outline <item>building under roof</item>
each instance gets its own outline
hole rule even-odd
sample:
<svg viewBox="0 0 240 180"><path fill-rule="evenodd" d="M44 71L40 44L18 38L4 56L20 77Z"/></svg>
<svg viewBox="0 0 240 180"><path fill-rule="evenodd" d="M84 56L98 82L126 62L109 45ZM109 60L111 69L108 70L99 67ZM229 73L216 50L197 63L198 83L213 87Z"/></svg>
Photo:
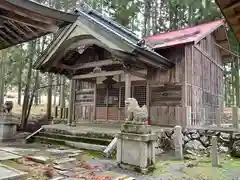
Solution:
<svg viewBox="0 0 240 180"><path fill-rule="evenodd" d="M240 39L240 1L238 0L215 0L222 12L222 13L225 17L228 23L236 35L239 41Z"/></svg>
<svg viewBox="0 0 240 180"><path fill-rule="evenodd" d="M54 33L63 27L76 21L78 15L63 12L40 5L29 0L1 0L0 5L0 49L2 49L21 43L38 38L49 33Z"/></svg>

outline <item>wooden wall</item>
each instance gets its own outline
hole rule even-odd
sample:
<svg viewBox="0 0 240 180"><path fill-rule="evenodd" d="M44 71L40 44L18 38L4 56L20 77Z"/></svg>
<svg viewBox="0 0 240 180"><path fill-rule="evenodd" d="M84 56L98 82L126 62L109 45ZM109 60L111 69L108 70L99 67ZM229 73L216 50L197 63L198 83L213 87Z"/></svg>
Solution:
<svg viewBox="0 0 240 180"><path fill-rule="evenodd" d="M203 124L204 117L206 120L207 124L210 123L216 119L216 112L219 111L219 108L222 108L223 102L223 70L221 69L222 61L219 48L214 44L214 38L211 34L205 38L195 45L190 44L185 47L186 71L186 78L185 82L187 91L186 92L186 105L192 107L192 116L193 122L197 125Z"/></svg>
<svg viewBox="0 0 240 180"><path fill-rule="evenodd" d="M178 107L180 107L182 102L182 84L184 76L184 46L174 48L166 49L159 51L160 54L172 61L176 63L176 66L166 71L161 70L159 69L152 73L150 84L150 116L151 124L157 125L172 126L176 125L176 119L178 119Z"/></svg>

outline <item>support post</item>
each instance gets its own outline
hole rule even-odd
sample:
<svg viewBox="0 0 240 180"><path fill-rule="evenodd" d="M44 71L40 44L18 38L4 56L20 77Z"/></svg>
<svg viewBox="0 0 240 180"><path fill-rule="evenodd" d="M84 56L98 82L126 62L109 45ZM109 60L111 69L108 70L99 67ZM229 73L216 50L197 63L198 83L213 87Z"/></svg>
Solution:
<svg viewBox="0 0 240 180"><path fill-rule="evenodd" d="M131 74L127 72L125 74L125 100L131 97ZM127 109L125 106L125 120L127 116Z"/></svg>
<svg viewBox="0 0 240 180"><path fill-rule="evenodd" d="M120 124L120 119L121 121L120 117L121 119L121 92L122 94L121 89L121 85L120 87L121 79L121 75L119 75L118 78L119 88L119 92L118 105L118 121Z"/></svg>
<svg viewBox="0 0 240 180"><path fill-rule="evenodd" d="M191 110L191 106L186 106L184 107L183 108L183 121L186 126L191 126L192 124L192 123L191 116L192 118L191 114L192 114Z"/></svg>
<svg viewBox="0 0 240 180"><path fill-rule="evenodd" d="M206 117L205 108L202 108L201 111L201 120L200 125L205 125L206 123Z"/></svg>
<svg viewBox="0 0 240 180"><path fill-rule="evenodd" d="M148 112L148 120L150 120L150 102L151 98L150 89L150 81L149 83L150 75L148 71L147 73L147 80L146 84L147 82L146 87L146 104Z"/></svg>
<svg viewBox="0 0 240 180"><path fill-rule="evenodd" d="M75 91L75 80L71 80L70 83L70 89L69 102L69 106L68 113L69 111L68 116L68 124L69 126L74 125L76 124L73 122L73 116L74 118L73 114L74 110L73 112L74 105Z"/></svg>
<svg viewBox="0 0 240 180"><path fill-rule="evenodd" d="M94 91L93 104L93 115L92 124L95 120L96 122L96 107L97 101L96 103L97 97L97 78L96 81L93 86Z"/></svg>
<svg viewBox="0 0 240 180"><path fill-rule="evenodd" d="M233 127L237 129L238 131L239 127L238 123L239 119L239 108L237 107L233 107L232 110L232 119Z"/></svg>
<svg viewBox="0 0 240 180"><path fill-rule="evenodd" d="M221 115L220 108L216 108L216 123L217 127L220 127L221 125Z"/></svg>

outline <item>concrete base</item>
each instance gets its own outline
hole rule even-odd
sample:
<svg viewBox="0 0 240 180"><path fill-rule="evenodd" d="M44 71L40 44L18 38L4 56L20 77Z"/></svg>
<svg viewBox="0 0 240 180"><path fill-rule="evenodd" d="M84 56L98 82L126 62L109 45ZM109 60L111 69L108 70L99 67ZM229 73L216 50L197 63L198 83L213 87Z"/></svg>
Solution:
<svg viewBox="0 0 240 180"><path fill-rule="evenodd" d="M156 141L157 137L155 133L143 133L145 132L143 131L148 132L148 129L150 129L150 125L142 125L126 124L122 126L122 130L125 131L125 132L122 132L117 135L118 142L117 143L117 164L121 167L133 169L138 170L143 173L147 173L149 170L153 169L155 162L155 149L154 142ZM131 132L132 133L126 133L126 128L127 129ZM145 130L143 126L146 126L146 131ZM141 131L138 130L141 129ZM135 129L136 131L133 130Z"/></svg>

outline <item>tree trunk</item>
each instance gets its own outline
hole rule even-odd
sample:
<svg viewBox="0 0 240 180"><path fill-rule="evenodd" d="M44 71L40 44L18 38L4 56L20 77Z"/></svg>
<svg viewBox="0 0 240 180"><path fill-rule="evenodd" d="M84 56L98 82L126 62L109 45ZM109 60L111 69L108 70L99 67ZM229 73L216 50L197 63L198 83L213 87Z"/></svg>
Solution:
<svg viewBox="0 0 240 180"><path fill-rule="evenodd" d="M29 59L29 65L28 69L27 80L24 92L24 97L22 111L21 125L20 126L23 131L26 127L27 123L27 111L29 103L29 92L31 84L32 67L33 63L33 58L34 58L36 42L33 42L33 41L29 43L29 45L30 53L28 57Z"/></svg>
<svg viewBox="0 0 240 180"><path fill-rule="evenodd" d="M49 73L48 76L48 87L49 85L48 90L47 98L48 96L47 109L47 119L50 120L51 120L52 117L51 116L52 99L52 85L53 77L51 73Z"/></svg>
<svg viewBox="0 0 240 180"><path fill-rule="evenodd" d="M36 71L36 76L35 81L36 79L35 84L36 89L39 89L40 85L39 78L39 71ZM39 104L39 91L36 91L34 94L34 104L37 105Z"/></svg>
<svg viewBox="0 0 240 180"><path fill-rule="evenodd" d="M151 31L150 26L151 22L150 21L150 14L151 4L151 0L147 1L145 1L144 8L145 8L144 11L144 24L143 33L143 37L151 35L150 34L150 29Z"/></svg>

